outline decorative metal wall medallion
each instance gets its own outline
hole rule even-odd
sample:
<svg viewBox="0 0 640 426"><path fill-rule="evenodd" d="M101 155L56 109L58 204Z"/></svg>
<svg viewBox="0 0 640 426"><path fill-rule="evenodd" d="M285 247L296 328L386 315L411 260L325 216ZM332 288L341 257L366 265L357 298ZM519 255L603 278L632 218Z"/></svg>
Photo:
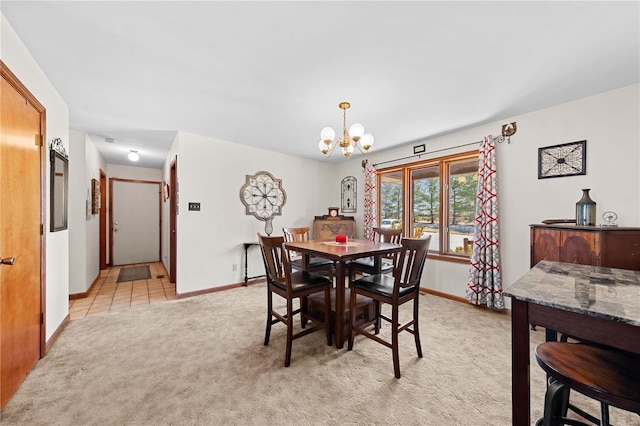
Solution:
<svg viewBox="0 0 640 426"><path fill-rule="evenodd" d="M246 209L246 215L254 215L257 219L265 222L265 234L270 235L273 231L272 218L276 215L281 215L282 209L286 202L286 194L283 188L281 179L277 179L270 173L266 171L259 171L254 176L246 175L246 182L240 191L240 198Z"/></svg>

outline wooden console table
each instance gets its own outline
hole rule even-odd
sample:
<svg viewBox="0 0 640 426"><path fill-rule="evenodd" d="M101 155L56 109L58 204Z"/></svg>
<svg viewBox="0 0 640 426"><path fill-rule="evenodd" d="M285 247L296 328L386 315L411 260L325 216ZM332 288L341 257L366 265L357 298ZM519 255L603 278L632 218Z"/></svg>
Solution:
<svg viewBox="0 0 640 426"><path fill-rule="evenodd" d="M244 253L244 286L247 287L248 285L248 280L258 278L265 277L265 275L263 274L250 277L248 275L248 249L252 246L256 246L260 247L258 242L245 242L243 243Z"/></svg>

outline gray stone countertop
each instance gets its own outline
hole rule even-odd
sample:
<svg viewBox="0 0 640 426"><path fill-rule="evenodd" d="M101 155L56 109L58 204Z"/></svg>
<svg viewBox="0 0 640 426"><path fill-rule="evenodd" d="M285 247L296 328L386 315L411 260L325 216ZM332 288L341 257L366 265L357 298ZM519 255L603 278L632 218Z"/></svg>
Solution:
<svg viewBox="0 0 640 426"><path fill-rule="evenodd" d="M504 295L520 300L584 314L601 317L628 324L640 326L640 271L618 269L558 262L541 261L504 291Z"/></svg>

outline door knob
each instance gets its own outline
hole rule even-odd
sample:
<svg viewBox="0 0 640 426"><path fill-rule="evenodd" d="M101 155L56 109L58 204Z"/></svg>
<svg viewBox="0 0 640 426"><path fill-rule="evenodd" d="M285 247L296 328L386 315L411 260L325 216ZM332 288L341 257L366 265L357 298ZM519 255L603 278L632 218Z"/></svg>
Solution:
<svg viewBox="0 0 640 426"><path fill-rule="evenodd" d="M14 257L11 257L7 258L0 258L0 264L11 265L12 265L15 263L15 259Z"/></svg>

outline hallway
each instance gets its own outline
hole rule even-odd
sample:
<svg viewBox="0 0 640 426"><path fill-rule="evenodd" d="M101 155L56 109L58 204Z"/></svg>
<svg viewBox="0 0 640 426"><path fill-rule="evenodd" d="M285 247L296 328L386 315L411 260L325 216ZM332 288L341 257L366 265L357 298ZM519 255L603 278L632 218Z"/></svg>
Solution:
<svg viewBox="0 0 640 426"><path fill-rule="evenodd" d="M71 320L93 315L128 309L135 306L161 302L176 299L176 289L175 284L170 284L166 270L161 262L154 262L132 265L124 265L111 267L101 271L98 281L85 298L70 300L69 309ZM131 266L149 265L152 278L139 280L116 283L121 268Z"/></svg>

